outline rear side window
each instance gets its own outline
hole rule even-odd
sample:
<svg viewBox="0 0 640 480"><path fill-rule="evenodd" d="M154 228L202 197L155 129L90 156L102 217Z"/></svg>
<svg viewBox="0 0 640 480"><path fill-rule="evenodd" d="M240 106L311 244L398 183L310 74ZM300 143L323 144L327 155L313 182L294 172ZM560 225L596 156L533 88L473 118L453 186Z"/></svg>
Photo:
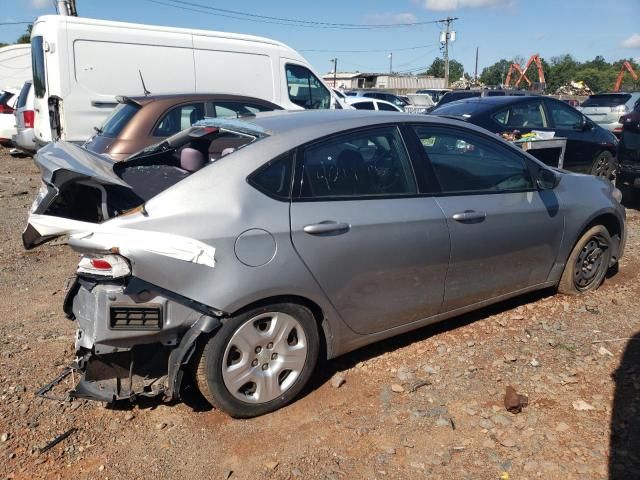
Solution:
<svg viewBox="0 0 640 480"><path fill-rule="evenodd" d="M290 154L286 154L271 161L257 171L249 177L249 183L262 192L271 197L281 200L288 200L290 197L292 166L293 156Z"/></svg>
<svg viewBox="0 0 640 480"><path fill-rule="evenodd" d="M378 103L378 109L382 111L392 111L397 112L398 110L398 109L393 107L393 106L383 103Z"/></svg>
<svg viewBox="0 0 640 480"><path fill-rule="evenodd" d="M317 78L307 68L297 65L292 65L288 64L286 67L286 74L289 97L292 102L301 107L307 109L329 109L331 105L331 94Z"/></svg>
<svg viewBox="0 0 640 480"><path fill-rule="evenodd" d="M514 128L546 128L548 125L542 103L539 100L534 102L518 103L495 113L492 117L497 123L505 127Z"/></svg>
<svg viewBox="0 0 640 480"><path fill-rule="evenodd" d="M116 138L141 107L139 105L132 103L122 103L117 106L106 120L100 130L101 135L112 138Z"/></svg>
<svg viewBox="0 0 640 480"><path fill-rule="evenodd" d="M25 82L20 92L16 106L16 109L22 108L26 105L30 90L32 86L31 82Z"/></svg>
<svg viewBox="0 0 640 480"><path fill-rule="evenodd" d="M254 115L259 112L270 111L275 110L267 106L251 103L224 101L214 102L213 106L216 118L235 118Z"/></svg>
<svg viewBox="0 0 640 480"><path fill-rule="evenodd" d="M152 136L161 137L167 137L175 134L185 129L190 127L198 121L205 118L205 112L204 103L195 103L193 104L180 105L171 109L161 118L154 131Z"/></svg>
<svg viewBox="0 0 640 480"><path fill-rule="evenodd" d="M459 194L492 193L533 190L533 183L525 160L517 154L470 133L456 130L446 131L440 128L415 126L415 130L432 166L443 194Z"/></svg>
<svg viewBox="0 0 640 480"><path fill-rule="evenodd" d="M0 94L0 105L7 105L8 102L13 98L14 94L10 92L6 91L5 91Z"/></svg>
<svg viewBox="0 0 640 480"><path fill-rule="evenodd" d="M46 75L44 61L43 38L42 36L36 36L31 39L32 65L33 84L35 91L35 96L38 98L43 98L46 94Z"/></svg>
<svg viewBox="0 0 640 480"><path fill-rule="evenodd" d="M355 109L362 110L375 110L375 108L374 103L370 101L365 101L367 102L361 102L355 103L352 105Z"/></svg>
<svg viewBox="0 0 640 480"><path fill-rule="evenodd" d="M603 94L601 95L591 95L588 99L583 102L582 107L613 107L625 104L632 96L628 94Z"/></svg>
<svg viewBox="0 0 640 480"><path fill-rule="evenodd" d="M410 163L398 130L394 127L385 127L356 132L325 140L305 149L300 165L301 176L300 181L300 199L310 199L341 197L361 197L398 196L416 193L416 187Z"/></svg>

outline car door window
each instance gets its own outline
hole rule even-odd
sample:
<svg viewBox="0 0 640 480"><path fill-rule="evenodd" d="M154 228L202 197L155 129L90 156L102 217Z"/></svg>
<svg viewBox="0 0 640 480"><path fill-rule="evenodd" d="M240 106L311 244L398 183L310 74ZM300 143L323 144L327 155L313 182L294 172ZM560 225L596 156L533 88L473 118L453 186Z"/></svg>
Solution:
<svg viewBox="0 0 640 480"><path fill-rule="evenodd" d="M508 192L533 190L534 186L525 159L516 153L498 144L474 134L453 129L449 130L427 127L415 126L415 131L425 151L443 193L447 194Z"/></svg>
<svg viewBox="0 0 640 480"><path fill-rule="evenodd" d="M153 136L162 137L170 136L193 125L196 122L205 118L205 112L204 103L195 103L177 106L168 111L159 121L153 133Z"/></svg>
<svg viewBox="0 0 640 480"><path fill-rule="evenodd" d="M251 103L225 101L220 101L212 103L216 118L235 118L254 115L259 112L272 111L272 108L262 105Z"/></svg>
<svg viewBox="0 0 640 480"><path fill-rule="evenodd" d="M555 127L559 128L571 129L581 124L582 119L582 115L576 110L560 103L550 102L547 105L549 111Z"/></svg>
<svg viewBox="0 0 640 480"><path fill-rule="evenodd" d="M306 68L298 65L286 64L286 75L289 97L292 102L301 107L307 109L329 109L331 105L331 94L324 86L320 80L315 77L315 75Z"/></svg>
<svg viewBox="0 0 640 480"><path fill-rule="evenodd" d="M378 103L378 109L384 111L392 111L397 112L398 110L391 105L383 103Z"/></svg>
<svg viewBox="0 0 640 480"><path fill-rule="evenodd" d="M299 195L300 199L310 199L340 197L371 197L416 194L416 187L410 163L397 127L384 127L351 133L324 141L305 149L300 166Z"/></svg>
<svg viewBox="0 0 640 480"><path fill-rule="evenodd" d="M354 103L353 106L355 109L364 110L375 110L374 102L370 101L365 101L367 102L362 102Z"/></svg>
<svg viewBox="0 0 640 480"><path fill-rule="evenodd" d="M548 124L543 107L542 102L538 101L533 102L517 103L499 111L492 116L495 121L503 127L514 128L547 128Z"/></svg>

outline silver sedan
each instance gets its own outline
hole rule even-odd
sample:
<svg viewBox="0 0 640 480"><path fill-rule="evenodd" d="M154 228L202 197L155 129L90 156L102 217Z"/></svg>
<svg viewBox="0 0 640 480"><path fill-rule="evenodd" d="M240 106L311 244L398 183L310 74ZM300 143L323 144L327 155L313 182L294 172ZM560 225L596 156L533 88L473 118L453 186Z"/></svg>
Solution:
<svg viewBox="0 0 640 480"><path fill-rule="evenodd" d="M625 241L625 215L619 191L602 179L552 169L489 132L455 120L384 112L330 111L262 114L244 121L208 120L118 163L64 142L41 149L37 157L44 183L33 205L23 237L26 249L66 233L70 246L82 254L75 279L64 301L64 311L78 323L73 367L82 376L72 395L109 402L144 395L177 398L184 375L193 375L196 385L211 403L235 417L251 417L278 409L294 399L310 379L319 357L333 358L373 342L534 290L553 287L566 294L580 294L597 288L622 255Z"/></svg>

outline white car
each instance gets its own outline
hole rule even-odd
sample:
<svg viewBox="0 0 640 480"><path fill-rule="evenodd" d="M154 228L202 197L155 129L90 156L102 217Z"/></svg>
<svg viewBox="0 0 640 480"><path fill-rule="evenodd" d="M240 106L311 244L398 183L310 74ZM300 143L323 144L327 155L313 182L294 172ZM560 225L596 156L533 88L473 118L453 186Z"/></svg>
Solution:
<svg viewBox="0 0 640 480"><path fill-rule="evenodd" d="M0 144L6 146L11 146L11 141L12 137L16 132L16 127L15 123L14 110L17 102L19 89L8 88L0 92Z"/></svg>
<svg viewBox="0 0 640 480"><path fill-rule="evenodd" d="M348 105L349 105L356 109L361 110L375 110L386 111L403 112L404 110L390 102L382 100L372 98L364 97L347 97L346 101Z"/></svg>
<svg viewBox="0 0 640 480"><path fill-rule="evenodd" d="M34 152L38 149L35 140L34 123L35 119L34 100L34 88L31 80L24 83L19 95L15 109L15 115L14 122L16 127L12 137L13 143L19 150L30 153Z"/></svg>

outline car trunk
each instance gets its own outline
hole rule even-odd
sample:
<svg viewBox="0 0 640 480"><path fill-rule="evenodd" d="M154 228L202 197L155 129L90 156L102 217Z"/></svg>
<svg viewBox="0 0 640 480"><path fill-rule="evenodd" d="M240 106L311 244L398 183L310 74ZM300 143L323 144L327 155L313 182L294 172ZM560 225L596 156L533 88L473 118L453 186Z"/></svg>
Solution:
<svg viewBox="0 0 640 480"><path fill-rule="evenodd" d="M108 220L133 211L143 211L145 202L191 175L195 171L182 168L179 152L185 147L199 151L204 157L214 149L216 140L228 142L231 135L239 148L263 136L262 132L249 128L240 121L222 120L210 120L208 125L195 126L181 132L158 144L150 146L131 156L126 162L116 162L105 155L97 154L79 146L65 142L52 143L41 149L35 159L42 175L42 186L32 205L28 223L23 235L24 248L30 249L62 235L80 231L90 232L101 228L92 225L108 224Z"/></svg>
<svg viewBox="0 0 640 480"><path fill-rule="evenodd" d="M582 105L580 110L592 120L597 123L605 124L618 122L619 118L627 112L625 105L627 101L632 97L628 94L603 94L599 95L591 95Z"/></svg>

